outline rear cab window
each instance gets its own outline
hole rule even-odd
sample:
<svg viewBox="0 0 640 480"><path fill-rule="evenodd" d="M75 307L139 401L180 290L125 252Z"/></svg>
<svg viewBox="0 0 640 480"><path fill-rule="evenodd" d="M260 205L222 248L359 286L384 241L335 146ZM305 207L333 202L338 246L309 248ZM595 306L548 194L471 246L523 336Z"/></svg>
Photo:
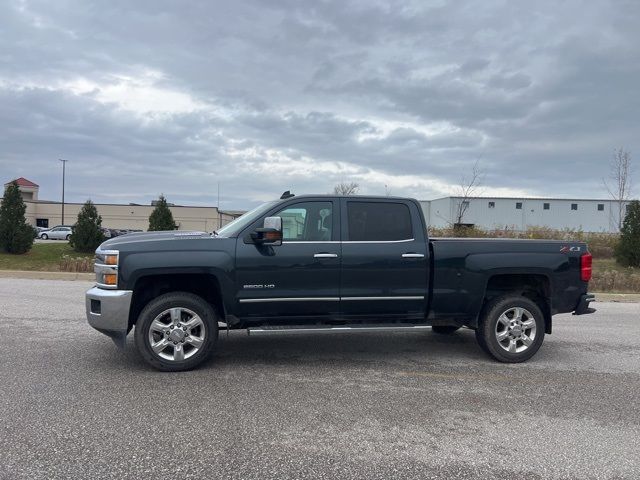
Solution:
<svg viewBox="0 0 640 480"><path fill-rule="evenodd" d="M370 241L375 242L413 240L413 229L409 207L405 203L385 202L347 201L347 226L346 241Z"/></svg>

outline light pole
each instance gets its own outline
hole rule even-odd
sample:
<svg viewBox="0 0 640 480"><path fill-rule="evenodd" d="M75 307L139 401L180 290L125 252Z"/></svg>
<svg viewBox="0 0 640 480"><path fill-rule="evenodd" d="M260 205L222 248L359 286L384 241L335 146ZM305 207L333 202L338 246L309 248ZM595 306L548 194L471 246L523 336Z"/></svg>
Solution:
<svg viewBox="0 0 640 480"><path fill-rule="evenodd" d="M64 219L65 197L65 177L66 163L68 160L63 159L58 159L63 163L63 167L62 188L62 219L61 224L64 225Z"/></svg>
<svg viewBox="0 0 640 480"><path fill-rule="evenodd" d="M220 230L222 221L222 215L220 211L220 183L218 180L217 187L217 202L218 222L218 226L216 230Z"/></svg>

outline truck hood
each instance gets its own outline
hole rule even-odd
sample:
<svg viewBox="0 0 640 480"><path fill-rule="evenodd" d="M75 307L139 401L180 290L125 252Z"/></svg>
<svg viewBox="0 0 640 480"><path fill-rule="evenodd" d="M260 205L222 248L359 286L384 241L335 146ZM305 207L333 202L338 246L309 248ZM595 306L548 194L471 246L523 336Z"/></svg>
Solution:
<svg viewBox="0 0 640 480"><path fill-rule="evenodd" d="M113 249L118 250L124 246L131 246L143 244L153 244L158 242L200 240L204 239L213 240L218 239L210 233L197 231L161 231L157 232L150 232L132 233L112 238L102 243L99 248L103 250Z"/></svg>

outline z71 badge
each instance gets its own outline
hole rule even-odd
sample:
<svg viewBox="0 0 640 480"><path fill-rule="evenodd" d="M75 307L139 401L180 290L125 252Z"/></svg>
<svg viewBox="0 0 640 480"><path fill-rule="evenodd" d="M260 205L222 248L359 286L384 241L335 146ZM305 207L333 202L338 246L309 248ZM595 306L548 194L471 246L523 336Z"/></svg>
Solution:
<svg viewBox="0 0 640 480"><path fill-rule="evenodd" d="M582 251L580 246L563 246L560 250L561 253L578 252Z"/></svg>

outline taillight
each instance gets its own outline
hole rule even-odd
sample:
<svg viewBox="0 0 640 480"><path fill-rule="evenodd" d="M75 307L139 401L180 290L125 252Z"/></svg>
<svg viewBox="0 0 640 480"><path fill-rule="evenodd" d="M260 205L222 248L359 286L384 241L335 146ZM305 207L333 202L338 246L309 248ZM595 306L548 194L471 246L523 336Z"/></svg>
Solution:
<svg viewBox="0 0 640 480"><path fill-rule="evenodd" d="M581 280L585 282L591 281L592 273L592 256L590 253L586 253L581 256L580 261Z"/></svg>

